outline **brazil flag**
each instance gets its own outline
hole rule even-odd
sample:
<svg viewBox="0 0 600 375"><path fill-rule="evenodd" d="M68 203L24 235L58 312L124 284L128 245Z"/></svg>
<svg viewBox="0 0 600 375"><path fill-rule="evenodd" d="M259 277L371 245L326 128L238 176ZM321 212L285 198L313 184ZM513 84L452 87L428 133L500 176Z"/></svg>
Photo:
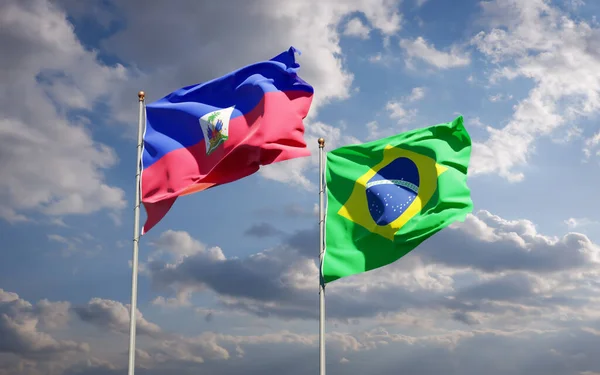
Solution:
<svg viewBox="0 0 600 375"><path fill-rule="evenodd" d="M471 140L460 115L454 121L412 131L367 143L345 146L328 152L326 170L327 208L325 226L325 252L322 265L322 272L325 283L347 276L372 270L394 262L412 250L432 235L457 220L463 221L473 206L466 180L471 151Z"/></svg>

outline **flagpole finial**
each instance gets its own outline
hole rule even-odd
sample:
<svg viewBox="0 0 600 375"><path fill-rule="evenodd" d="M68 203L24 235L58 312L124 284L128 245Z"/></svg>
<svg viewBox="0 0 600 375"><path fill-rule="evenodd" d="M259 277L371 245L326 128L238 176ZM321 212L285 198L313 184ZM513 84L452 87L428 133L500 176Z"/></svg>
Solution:
<svg viewBox="0 0 600 375"><path fill-rule="evenodd" d="M139 91L138 94L139 101L143 101L145 98L145 92L143 91Z"/></svg>
<svg viewBox="0 0 600 375"><path fill-rule="evenodd" d="M323 139L322 137L318 139L319 148L323 148L325 143L324 137Z"/></svg>

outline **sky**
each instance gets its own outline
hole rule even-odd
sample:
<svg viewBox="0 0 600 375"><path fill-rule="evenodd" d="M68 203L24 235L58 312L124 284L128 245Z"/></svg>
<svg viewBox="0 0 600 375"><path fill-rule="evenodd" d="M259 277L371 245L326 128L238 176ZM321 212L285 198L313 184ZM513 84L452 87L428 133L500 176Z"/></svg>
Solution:
<svg viewBox="0 0 600 375"><path fill-rule="evenodd" d="M336 281L327 286L327 374L600 375L600 283L600 219L594 194L600 182L600 23L600 2L589 0L377 0L227 1L2 0L0 10L0 375L125 375L127 367L137 123L139 89L150 103L181 87L215 78L245 65L273 57L293 46L301 51L299 75L315 87L315 97L304 130L312 156L271 165L242 180L179 199L169 214L141 240L137 334L136 375L308 373L318 372L318 137L325 137L325 151L463 117L474 144L468 178L475 210L463 221L450 226L392 265Z"/></svg>

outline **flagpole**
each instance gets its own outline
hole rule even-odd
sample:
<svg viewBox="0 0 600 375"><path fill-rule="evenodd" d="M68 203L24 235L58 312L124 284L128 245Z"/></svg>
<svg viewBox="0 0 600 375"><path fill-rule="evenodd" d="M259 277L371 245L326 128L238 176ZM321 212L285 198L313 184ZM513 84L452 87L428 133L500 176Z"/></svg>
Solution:
<svg viewBox="0 0 600 375"><path fill-rule="evenodd" d="M324 222L325 218L324 205L324 192L325 188L324 179L324 146L325 142L324 138L318 138L319 150L319 226L320 238L319 243L320 247L319 254L320 265L319 268L320 272L319 283L319 305L320 309L319 318L319 346L320 352L319 356L320 364L320 375L325 375L326 371L325 350L325 285L322 273L322 268L324 252Z"/></svg>
<svg viewBox="0 0 600 375"><path fill-rule="evenodd" d="M137 304L138 259L138 255L140 234L139 224L140 208L141 203L140 198L141 160L144 122L145 93L141 90L138 94L139 104L138 134L137 141L137 166L135 190L134 217L133 251L132 268L132 281L130 315L130 331L129 352L128 375L134 375L135 361L136 318Z"/></svg>

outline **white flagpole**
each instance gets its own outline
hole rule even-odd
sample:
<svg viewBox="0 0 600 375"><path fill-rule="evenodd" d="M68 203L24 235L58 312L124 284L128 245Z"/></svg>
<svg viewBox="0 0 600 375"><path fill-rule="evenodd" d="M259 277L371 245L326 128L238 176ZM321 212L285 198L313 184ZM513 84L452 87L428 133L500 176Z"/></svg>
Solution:
<svg viewBox="0 0 600 375"><path fill-rule="evenodd" d="M324 222L325 218L324 205L324 192L325 188L324 179L324 162L323 158L324 154L324 146L325 142L324 138L318 138L319 150L319 223L320 239L319 243L320 247L319 255L320 263L319 298L320 296L319 305L320 309L319 320L319 345L320 353L319 357L320 361L320 375L325 375L326 371L325 350L325 285L322 273L322 268L324 252Z"/></svg>
<svg viewBox="0 0 600 375"><path fill-rule="evenodd" d="M134 211L134 225L133 248L132 271L131 308L130 306L130 331L129 352L128 375L134 375L135 361L136 318L137 304L138 259L138 255L140 234L139 224L140 208L141 203L140 196L141 163L144 122L145 96L144 91L138 92L139 106L138 136L137 141L137 164L135 196Z"/></svg>

